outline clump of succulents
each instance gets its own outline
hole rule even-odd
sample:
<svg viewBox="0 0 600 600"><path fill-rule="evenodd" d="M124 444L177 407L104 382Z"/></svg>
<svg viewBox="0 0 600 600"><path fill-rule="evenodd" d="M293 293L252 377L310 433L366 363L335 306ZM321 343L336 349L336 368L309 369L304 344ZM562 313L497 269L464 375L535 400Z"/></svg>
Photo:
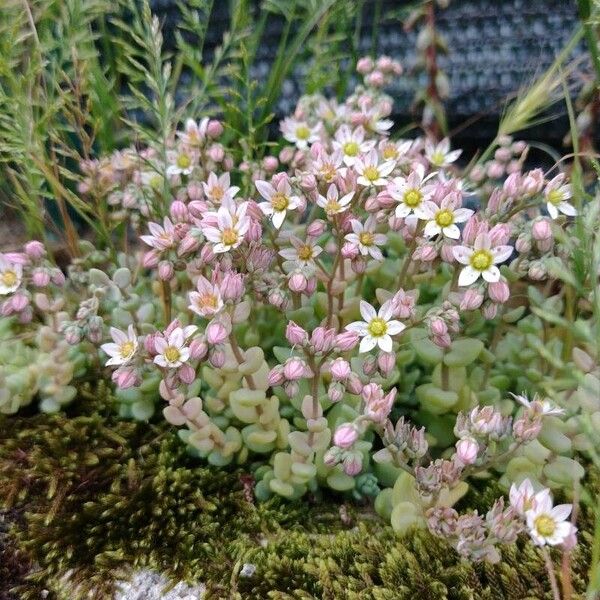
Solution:
<svg viewBox="0 0 600 600"><path fill-rule="evenodd" d="M283 139L279 153L240 163L227 150L225 129L218 120L187 121L161 147L133 148L84 163L79 193L104 197L117 230L125 231L122 250L99 250L84 242L66 277L48 263L42 245L31 241L22 252L0 256L1 314L12 317L16 334L36 337L45 375L10 407L13 412L39 392L44 410L55 410L74 395L78 378L112 378L119 415L145 421L159 408L193 455L215 466L242 465L252 473L258 500L279 496L291 500L330 489L358 499L374 496L376 509L400 532L423 526L448 539L464 557L496 562L499 544L511 543L526 529L536 545L574 546L576 527L569 519L570 505L553 506L549 488L575 487L583 472L575 452L591 451L582 424L595 425L600 411L592 394L599 377L593 345L595 272L573 243L583 223L598 218L598 202L570 184L567 174L525 170L526 144L501 137L493 161L462 171L448 139L395 139L390 135L392 103L382 87L401 72L399 63L386 58L374 64L358 63L365 80L344 103L306 96L281 124ZM511 500L497 499L485 517L475 513L459 514L453 507L469 491L469 481L496 471ZM77 363L66 348L67 343L86 360Z"/></svg>

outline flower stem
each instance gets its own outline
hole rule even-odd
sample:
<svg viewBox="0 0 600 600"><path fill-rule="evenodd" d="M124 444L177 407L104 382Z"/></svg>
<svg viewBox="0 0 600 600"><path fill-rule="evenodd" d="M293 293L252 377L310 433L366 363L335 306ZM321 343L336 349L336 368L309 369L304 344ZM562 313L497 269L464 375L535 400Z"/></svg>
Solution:
<svg viewBox="0 0 600 600"><path fill-rule="evenodd" d="M543 546L542 553L544 557L546 569L548 574L553 595L554 600L561 600L561 598L559 590L553 563L547 548Z"/></svg>
<svg viewBox="0 0 600 600"><path fill-rule="evenodd" d="M170 283L169 281L162 281L162 287L163 305L165 317L165 325L171 324L172 316L172 295Z"/></svg>

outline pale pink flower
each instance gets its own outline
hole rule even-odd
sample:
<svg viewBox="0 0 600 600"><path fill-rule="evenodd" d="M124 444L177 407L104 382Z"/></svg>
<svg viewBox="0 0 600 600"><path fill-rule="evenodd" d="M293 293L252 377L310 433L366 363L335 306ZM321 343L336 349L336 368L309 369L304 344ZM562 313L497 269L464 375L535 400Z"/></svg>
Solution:
<svg viewBox="0 0 600 600"><path fill-rule="evenodd" d="M296 145L298 149L303 150L307 148L309 144L311 144L319 140L320 126L318 125L314 127L310 126L307 122L294 119L290 117L286 117L280 124L280 128L285 139L290 142Z"/></svg>
<svg viewBox="0 0 600 600"><path fill-rule="evenodd" d="M560 173L550 181L546 186L544 193L546 201L546 207L551 218L555 219L562 213L568 216L577 216L577 210L568 201L572 196L571 186L564 183L565 175Z"/></svg>
<svg viewBox="0 0 600 600"><path fill-rule="evenodd" d="M534 543L539 546L549 545L553 546L561 544L575 533L575 527L567 520L572 510L572 504L564 504L553 507L551 498L547 496L537 502L537 506L526 512L526 520L529 533Z"/></svg>
<svg viewBox="0 0 600 600"><path fill-rule="evenodd" d="M304 242L294 237L289 240L294 248L283 249L278 253L287 260L296 262L302 266L306 266L310 264L314 264L314 259L322 252L322 248L316 245L315 241L311 240Z"/></svg>
<svg viewBox="0 0 600 600"><path fill-rule="evenodd" d="M224 305L218 284L213 284L203 276L199 276L197 283L197 291L193 291L189 293L189 297L190 303L189 308L197 314L203 317L212 317L220 312Z"/></svg>
<svg viewBox="0 0 600 600"><path fill-rule="evenodd" d="M174 247L177 241L175 227L168 217L164 217L163 226L159 225L158 223L150 222L148 226L151 235L143 235L139 237L143 242L155 249L161 251Z"/></svg>
<svg viewBox="0 0 600 600"><path fill-rule="evenodd" d="M239 187L230 185L230 175L227 171L218 177L215 173L211 172L208 177L207 182L202 182L202 184L206 198L215 204L221 204L226 199L232 200L239 191Z"/></svg>
<svg viewBox="0 0 600 600"><path fill-rule="evenodd" d="M525 394L519 395L510 393L514 399L533 413L545 416L551 415L552 416L556 416L565 414L565 410L555 406L547 400L540 399L536 394L532 400L530 401Z"/></svg>
<svg viewBox="0 0 600 600"><path fill-rule="evenodd" d="M321 150L313 161L311 166L311 170L315 177L327 183L332 183L338 175L343 175L346 169L342 167L342 155L340 151L336 151L331 154L328 154Z"/></svg>
<svg viewBox="0 0 600 600"><path fill-rule="evenodd" d="M440 234L455 240L460 238L460 231L456 223L466 222L473 215L474 211L469 209L458 207L457 194L449 194L442 199L440 206L430 201L423 202L422 212L428 219L423 232L425 236L430 238Z"/></svg>
<svg viewBox="0 0 600 600"><path fill-rule="evenodd" d="M343 124L336 132L332 143L335 150L341 152L343 156L343 162L349 167L353 166L360 155L368 152L375 146L375 141L365 141L365 131L363 127L359 126L352 130L347 124Z"/></svg>
<svg viewBox="0 0 600 600"><path fill-rule="evenodd" d="M275 228L279 229L285 219L288 210L294 210L301 206L301 201L299 197L292 194L292 189L287 178L283 176L277 183L275 188L271 183L261 180L257 180L255 184L260 194L266 201L258 204L258 206L265 215L270 217Z"/></svg>
<svg viewBox="0 0 600 600"><path fill-rule="evenodd" d="M425 168L419 163L407 177L397 177L393 179L388 187L388 191L391 197L399 203L395 210L395 216L398 218L404 218L412 214L421 219L431 219L431 211L423 211L424 204L431 198L435 189L433 185L427 182L436 174L432 173L425 177Z"/></svg>
<svg viewBox="0 0 600 600"><path fill-rule="evenodd" d="M520 485L512 484L509 491L509 499L511 505L519 515L524 516L527 511L537 508L538 504L550 496L550 490L545 488L536 493L530 480L527 478L522 481Z"/></svg>
<svg viewBox="0 0 600 600"><path fill-rule="evenodd" d="M354 165L354 168L358 175L357 183L365 187L376 186L385 186L387 183L387 177L393 170L395 166L395 161L385 161L380 163L376 149L372 149L369 153L357 159Z"/></svg>
<svg viewBox="0 0 600 600"><path fill-rule="evenodd" d="M110 357L105 366L116 365L124 365L129 363L136 354L138 347L138 339L133 325L129 325L127 333L124 332L114 327L110 327L110 333L114 343L107 343L102 345L101 349Z"/></svg>
<svg viewBox="0 0 600 600"><path fill-rule="evenodd" d="M13 262L7 259L6 255L0 253L0 295L6 295L11 293L18 289L21 284L22 278L22 265L13 263Z"/></svg>
<svg viewBox="0 0 600 600"><path fill-rule="evenodd" d="M441 142L435 144L430 140L425 141L425 158L429 161L431 165L437 168L442 168L448 166L457 160L463 151L459 150L450 151L450 142L448 138L444 138Z"/></svg>
<svg viewBox="0 0 600 600"><path fill-rule="evenodd" d="M476 236L473 248L462 246L457 246L453 247L453 253L456 260L461 264L466 265L461 271L458 282L458 286L467 286L472 284L481 276L489 283L500 281L500 271L496 265L505 261L511 256L513 249L511 246L503 245L492 247L492 242L488 233L481 233Z"/></svg>
<svg viewBox="0 0 600 600"><path fill-rule="evenodd" d="M354 218L350 222L353 232L346 235L345 240L358 249L361 255L365 256L369 255L377 260L383 260L383 255L378 246L385 244L387 240L386 236L382 234L376 233L377 222L375 216L371 214L364 224Z"/></svg>
<svg viewBox="0 0 600 600"><path fill-rule="evenodd" d="M356 426L352 423L344 423L336 429L333 437L333 441L335 445L341 448L346 449L350 448L357 440L359 436L359 432Z"/></svg>
<svg viewBox="0 0 600 600"><path fill-rule="evenodd" d="M192 147L199 146L206 138L209 121L208 117L206 117L199 123L198 123L192 119L188 119L185 124L185 128L183 132L177 132L177 135L184 144Z"/></svg>
<svg viewBox="0 0 600 600"><path fill-rule="evenodd" d="M165 337L157 337L155 340L155 347L157 354L154 358L154 363L164 368L177 368L183 365L190 357L190 351L186 344L186 339L198 329L194 326L189 326L185 328L176 327Z"/></svg>
<svg viewBox="0 0 600 600"><path fill-rule="evenodd" d="M360 311L364 321L358 321L351 323L345 327L346 330L355 332L362 338L359 349L360 353L368 352L376 346L385 352L391 352L393 345L392 336L399 334L405 329L405 325L398 321L393 319L393 311L394 307L392 301L388 300L381 307L377 313L373 306L362 299L360 302Z"/></svg>
<svg viewBox="0 0 600 600"><path fill-rule="evenodd" d="M202 231L205 236L213 245L212 249L215 254L227 252L238 247L243 241L244 237L250 226L250 219L247 215L248 202L244 202L237 206L231 201L229 202L224 202L219 208L216 213L207 213L204 220L201 223Z"/></svg>
<svg viewBox="0 0 600 600"><path fill-rule="evenodd" d="M189 175L193 172L197 159L196 154L181 147L178 151L169 153L169 159L170 163L166 170L167 177L171 177L179 175Z"/></svg>
<svg viewBox="0 0 600 600"><path fill-rule="evenodd" d="M354 192L351 192L345 195L340 198L338 188L332 183L327 190L327 197L319 195L317 199L317 204L324 209L328 217L331 217L337 214L339 214L347 210L354 196Z"/></svg>

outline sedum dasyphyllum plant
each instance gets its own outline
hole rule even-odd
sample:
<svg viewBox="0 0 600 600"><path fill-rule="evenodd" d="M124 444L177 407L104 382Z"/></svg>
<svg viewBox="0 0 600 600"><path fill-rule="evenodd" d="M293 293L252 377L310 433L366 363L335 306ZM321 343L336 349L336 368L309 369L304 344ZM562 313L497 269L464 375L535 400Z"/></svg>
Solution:
<svg viewBox="0 0 600 600"><path fill-rule="evenodd" d="M282 120L280 153L238 163L225 145L226 132L219 120L189 120L161 147L131 148L81 164L80 197L105 198L118 243L103 249L83 240L65 279L38 242L29 242L23 251L1 255L0 268L1 313L17 342L7 355L0 354L0 407L13 413L39 393L42 410L55 411L74 396L78 380L112 377L117 408L123 417L147 420L159 409L193 454L215 466L243 465L254 474L256 498L264 500L275 494L293 500L327 488L359 498L374 497L376 510L399 531L423 526L450 540L463 557L498 561L497 545L512 542L526 530L536 545L574 546L576 527L569 519L571 505L552 506L551 488L574 489L584 472L575 455L594 448L581 423L598 423L600 407L590 391L599 377L593 325L596 272L577 253L577 235L595 236L599 201L583 203L563 173L526 170L527 144L501 137L493 158L462 171L448 139L396 139L390 134L392 102L382 89L402 71L398 63L387 57L360 60L358 70L365 80L343 104L314 95L301 98L293 114ZM452 507L468 491L470 479L496 472L511 497L507 505L501 497L486 515L460 514ZM28 355L50 357L41 373L30 373Z"/></svg>

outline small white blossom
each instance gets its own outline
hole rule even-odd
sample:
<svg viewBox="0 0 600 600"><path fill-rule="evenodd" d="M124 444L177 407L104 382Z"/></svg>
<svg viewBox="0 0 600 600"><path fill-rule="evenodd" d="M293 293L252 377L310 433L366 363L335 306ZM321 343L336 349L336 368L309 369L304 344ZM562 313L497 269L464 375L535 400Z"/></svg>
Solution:
<svg viewBox="0 0 600 600"><path fill-rule="evenodd" d="M238 247L243 241L244 237L250 226L250 219L246 214L248 203L244 202L238 206L232 202L226 202L215 212L206 213L201 224L203 234L213 244L213 250L216 254L227 252Z"/></svg>
<svg viewBox="0 0 600 600"><path fill-rule="evenodd" d="M105 366L116 365L124 365L129 363L137 352L138 346L138 339L133 325L129 325L127 333L124 332L114 327L110 327L110 333L114 343L108 343L101 345L101 349L110 357Z"/></svg>
<svg viewBox="0 0 600 600"><path fill-rule="evenodd" d="M361 255L365 256L369 255L377 260L383 260L383 255L378 246L385 244L387 240L386 236L383 234L376 233L376 228L377 224L375 216L371 214L364 224L354 218L350 222L353 232L346 235L345 240L357 247Z"/></svg>
<svg viewBox="0 0 600 600"><path fill-rule="evenodd" d="M295 238L291 238L291 242L294 248L283 249L278 253L287 260L297 262L302 266L306 266L313 263L315 258L322 252L322 248L316 245L314 241L309 241L303 242Z"/></svg>
<svg viewBox="0 0 600 600"><path fill-rule="evenodd" d="M336 131L334 139L332 143L335 150L340 151L343 155L343 162L348 166L353 166L361 154L369 152L375 145L375 141L365 141L365 131L363 127L359 126L352 131L346 123Z"/></svg>
<svg viewBox="0 0 600 600"><path fill-rule="evenodd" d="M380 164L377 152L374 148L369 153L356 160L354 167L359 176L357 179L358 184L366 187L375 186L385 186L387 183L387 177L393 170L395 166L395 161L385 161Z"/></svg>
<svg viewBox="0 0 600 600"><path fill-rule="evenodd" d="M568 504L558 505L553 508L551 499L549 495L536 502L536 506L526 512L526 520L529 533L534 543L540 546L549 545L554 546L564 543L568 538L574 534L576 530L574 526L567 520L572 510L572 505Z"/></svg>
<svg viewBox="0 0 600 600"><path fill-rule="evenodd" d="M550 181L547 185L544 192L548 212L551 218L555 219L562 213L568 216L577 216L577 211L568 201L572 196L571 185L564 183L565 174L559 174Z"/></svg>
<svg viewBox="0 0 600 600"><path fill-rule="evenodd" d="M405 325L398 321L392 319L393 313L393 305L391 301L387 301L380 307L378 314L372 305L361 299L360 306L360 311L364 321L356 321L346 326L346 330L355 332L362 338L359 349L360 353L368 352L376 346L385 352L391 352L393 345L392 336L399 334L405 329Z"/></svg>
<svg viewBox="0 0 600 600"><path fill-rule="evenodd" d="M472 215L474 211L466 208L457 208L457 196L454 194L450 194L442 199L440 206L431 201L425 202L422 208L422 212L428 220L423 231L424 235L429 238L441 234L446 237L453 239L459 239L460 235L460 231L456 223L466 222Z"/></svg>
<svg viewBox="0 0 600 600"><path fill-rule="evenodd" d="M190 351L186 344L186 339L194 333L198 328L194 326L188 326L184 328L177 327L170 332L167 337L157 337L155 344L157 354L154 359L154 363L164 368L177 368L184 364L190 357Z"/></svg>
<svg viewBox="0 0 600 600"><path fill-rule="evenodd" d="M475 240L473 248L462 246L454 246L453 251L455 259L461 264L466 265L461 271L458 282L458 286L467 286L473 284L481 275L485 281L491 283L496 282L500 280L500 271L496 265L505 261L511 256L513 249L511 246L503 245L492 247L492 243L490 237L487 233L480 233Z"/></svg>
<svg viewBox="0 0 600 600"><path fill-rule="evenodd" d="M12 293L20 286L22 279L22 266L19 264L14 264L7 260L0 252L0 295L6 295Z"/></svg>
<svg viewBox="0 0 600 600"><path fill-rule="evenodd" d="M280 126L283 135L286 140L295 144L298 149L303 150L307 148L309 144L311 144L319 140L320 127L318 126L312 127L306 122L287 117L282 122Z"/></svg>
<svg viewBox="0 0 600 600"><path fill-rule="evenodd" d="M334 184L331 184L328 189L326 197L319 195L317 200L317 204L324 209L328 217L331 217L337 214L339 214L347 210L354 196L354 192L350 192L339 199L339 192L337 188Z"/></svg>
<svg viewBox="0 0 600 600"><path fill-rule="evenodd" d="M288 210L294 210L301 206L301 201L299 197L292 194L292 189L287 179L283 177L278 183L276 188L270 183L266 181L256 180L255 184L260 194L267 202L262 202L257 205L265 215L270 217L275 228L279 229L285 219Z"/></svg>
<svg viewBox="0 0 600 600"><path fill-rule="evenodd" d="M206 198L215 204L220 204L227 199L232 200L239 191L239 187L230 185L230 175L227 171L218 178L215 173L211 172L208 177L207 182L202 182L202 184Z"/></svg>
<svg viewBox="0 0 600 600"><path fill-rule="evenodd" d="M417 165L413 171L406 177L397 177L392 180L388 188L391 197L399 203L395 210L396 217L401 218L405 218L412 213L419 219L426 219L430 218L428 212L423 211L424 203L431 198L434 189L433 185L427 183L431 178L435 176L434 172L425 177L425 168L421 165Z"/></svg>
<svg viewBox="0 0 600 600"><path fill-rule="evenodd" d="M445 167L456 161L463 151L459 150L450 151L450 142L448 138L444 138L441 142L435 144L430 140L425 141L425 156L432 166L439 168Z"/></svg>

